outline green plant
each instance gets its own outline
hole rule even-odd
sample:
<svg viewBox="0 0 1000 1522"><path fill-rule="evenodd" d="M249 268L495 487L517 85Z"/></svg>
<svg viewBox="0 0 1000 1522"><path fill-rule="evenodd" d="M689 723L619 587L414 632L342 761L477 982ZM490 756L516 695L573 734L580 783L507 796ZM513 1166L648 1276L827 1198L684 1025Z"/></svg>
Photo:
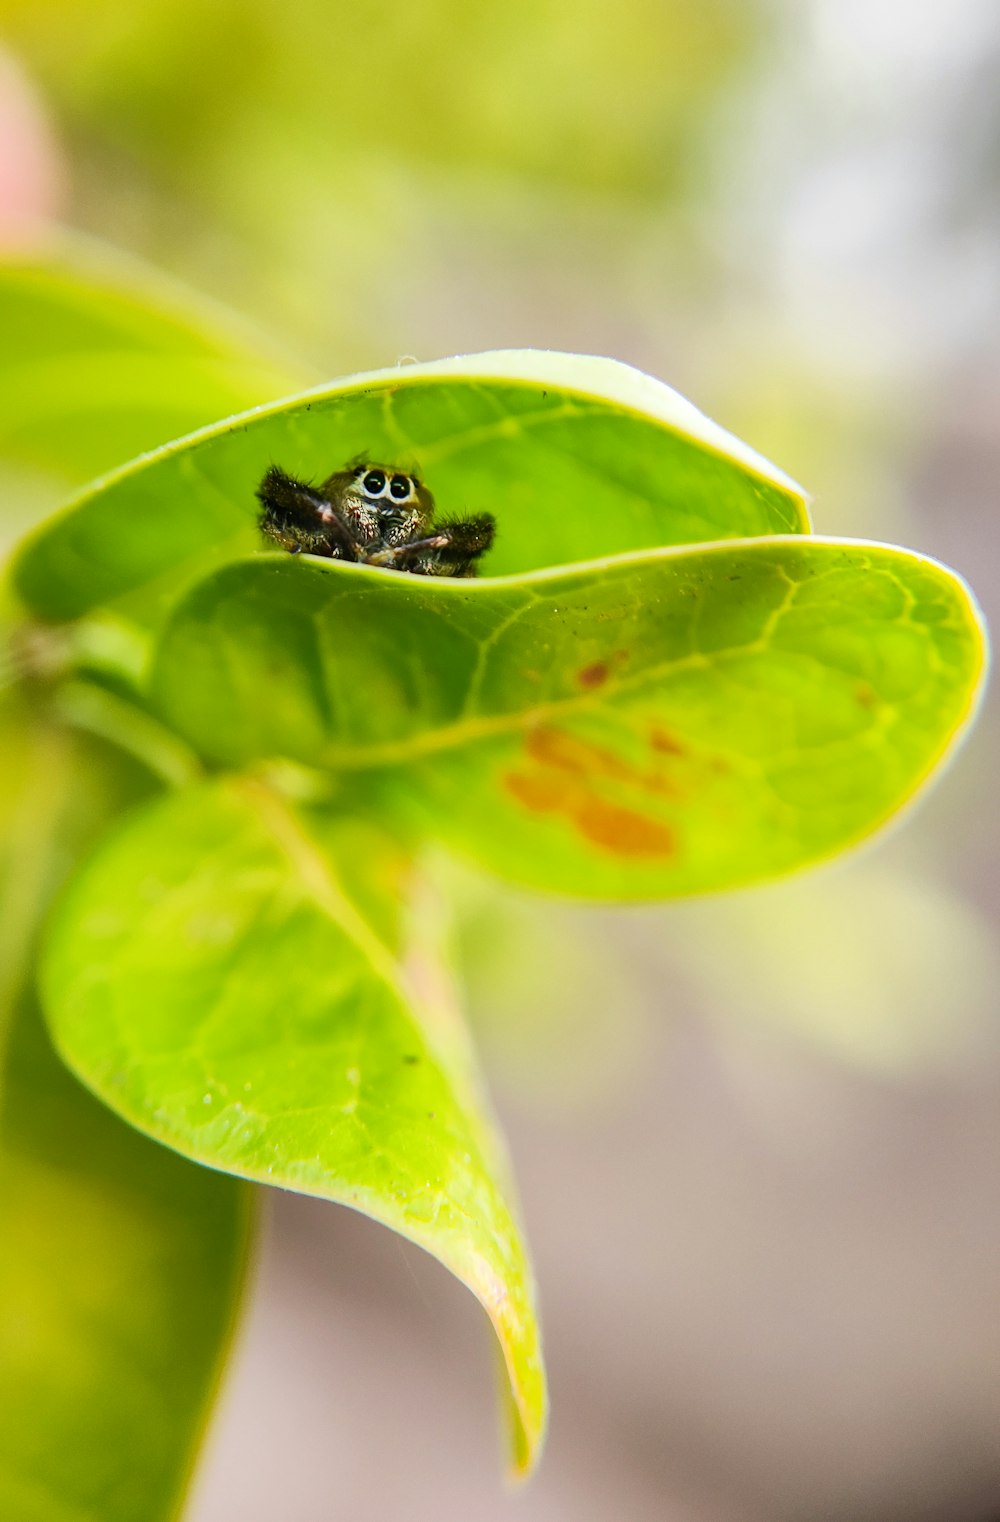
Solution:
<svg viewBox="0 0 1000 1522"><path fill-rule="evenodd" d="M0 1389L11 1412L0 1467L0 1513L37 1522L85 1511L136 1522L176 1512L238 1297L252 1179L351 1204L422 1244L474 1290L493 1321L506 1367L515 1468L530 1468L543 1435L546 1398L529 1273L508 1177L448 972L448 921L430 849L437 844L525 887L603 901L659 899L749 884L811 864L864 839L908 801L942 761L973 712L984 668L984 637L968 590L941 565L894 547L813 537L800 489L661 385L614 362L532 352L484 355L384 372L253 406L301 383L215 320L75 265L3 271L0 448L17 499L45 496L151 448L82 491L15 550L8 581L2 803L5 1066L0 1171L4 1232ZM479 583L264 552L255 526L254 488L271 462L317 480L359 453L420 465L445 512L492 511L499 533ZM59 1058L50 1051L36 1008L36 989Z"/></svg>

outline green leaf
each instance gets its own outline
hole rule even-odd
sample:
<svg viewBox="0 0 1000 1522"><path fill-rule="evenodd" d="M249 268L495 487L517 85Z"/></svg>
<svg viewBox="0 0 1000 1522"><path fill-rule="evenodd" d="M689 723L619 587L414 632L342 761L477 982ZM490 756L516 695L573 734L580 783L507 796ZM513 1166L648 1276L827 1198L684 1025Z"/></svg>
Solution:
<svg viewBox="0 0 1000 1522"><path fill-rule="evenodd" d="M74 856L86 848L112 811L147 788L135 770L109 751L38 720L28 708L6 708L0 757L3 822L0 889L0 937L2 941L0 1115L0 1408L4 1412L0 1460L0 1516L22 1522L167 1522L176 1515L228 1341L245 1251L246 1195L231 1179L192 1167L118 1121L70 1076L53 1055L29 990L29 967L41 909Z"/></svg>
<svg viewBox="0 0 1000 1522"><path fill-rule="evenodd" d="M135 463L92 489L25 543L14 566L14 584L31 612L52 620L76 618L93 607L141 590L141 617L154 620L181 580L259 547L254 489L273 461L302 478L321 479L357 454L419 467L429 479L442 515L487 510L498 516L497 544L485 563L487 574L512 574L595 556L687 542L807 530L802 490L748 448L713 424L668 387L614 361L532 351L511 351L393 369L349 380L224 423Z"/></svg>
<svg viewBox="0 0 1000 1522"><path fill-rule="evenodd" d="M984 635L965 584L938 564L898 549L844 541L778 537L652 553L494 582L421 578L331 561L266 557L231 565L196 586L164 632L153 671L153 695L170 722L210 758L237 765L274 755L344 772L382 774L385 795L418 810L426 828L493 870L524 884L583 896L641 898L688 894L772 877L829 855L864 837L908 800L944 756L973 710L984 667Z"/></svg>
<svg viewBox="0 0 1000 1522"><path fill-rule="evenodd" d="M302 369L267 352L269 345L203 300L172 286L165 278L127 262L119 255L70 240L50 262L0 263L0 458L22 463L74 485L209 422L295 389L303 383Z"/></svg>
<svg viewBox="0 0 1000 1522"><path fill-rule="evenodd" d="M114 1109L137 1127L197 1161L246 1177L347 1203L385 1223L433 1253L475 1292L493 1321L507 1367L513 1399L515 1462L524 1469L536 1454L544 1421L544 1387L527 1264L505 1191L504 1167L474 1083L464 1043L442 1000L415 994L406 934L391 906L399 900L400 852L363 821L299 817L262 783L232 781L192 788L149 808L111 839L76 881L53 928L43 978L45 1004L58 1047L75 1071ZM356 861L366 863L361 889L352 900L354 885Z"/></svg>

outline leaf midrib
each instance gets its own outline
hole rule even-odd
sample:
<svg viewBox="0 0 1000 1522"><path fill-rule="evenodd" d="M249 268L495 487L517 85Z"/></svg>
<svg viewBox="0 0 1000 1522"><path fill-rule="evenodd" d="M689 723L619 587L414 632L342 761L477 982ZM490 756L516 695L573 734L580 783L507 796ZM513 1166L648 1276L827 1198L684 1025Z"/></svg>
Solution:
<svg viewBox="0 0 1000 1522"><path fill-rule="evenodd" d="M383 742L344 750L332 747L325 750L319 765L335 770L359 770L389 767L402 764L444 751L532 730L565 713L593 712L609 707L615 697L655 684L669 674L712 666L712 658L699 652L679 657L650 667L630 678L623 678L598 693L584 692L532 705L511 714L486 715L458 720L404 740ZM718 652L726 656L749 653L767 648L761 640Z"/></svg>
<svg viewBox="0 0 1000 1522"><path fill-rule="evenodd" d="M408 1007L398 965L387 946L371 928L343 891L327 859L297 822L288 804L259 777L243 776L230 779L224 785L246 803L261 826L289 864L309 898L355 945L369 961L373 969L396 993L404 1007Z"/></svg>

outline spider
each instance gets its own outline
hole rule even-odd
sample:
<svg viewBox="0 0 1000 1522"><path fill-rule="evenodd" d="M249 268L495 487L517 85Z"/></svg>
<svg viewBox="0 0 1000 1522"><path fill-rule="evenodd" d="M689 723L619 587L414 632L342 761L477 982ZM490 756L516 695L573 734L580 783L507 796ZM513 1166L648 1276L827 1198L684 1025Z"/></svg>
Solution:
<svg viewBox="0 0 1000 1522"><path fill-rule="evenodd" d="M496 524L492 514L434 521L434 499L428 488L412 473L361 459L330 475L319 487L296 479L274 464L267 470L256 492L261 508L258 526L266 537L291 554L306 553L424 575L466 577L476 574L477 561L492 545Z"/></svg>

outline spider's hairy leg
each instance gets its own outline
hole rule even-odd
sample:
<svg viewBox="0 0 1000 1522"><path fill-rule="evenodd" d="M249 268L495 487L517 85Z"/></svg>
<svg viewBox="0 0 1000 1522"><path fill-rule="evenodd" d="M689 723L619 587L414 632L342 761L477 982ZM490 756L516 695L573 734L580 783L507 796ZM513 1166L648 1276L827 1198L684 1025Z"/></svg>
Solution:
<svg viewBox="0 0 1000 1522"><path fill-rule="evenodd" d="M477 560L491 548L495 538L496 522L492 514L487 513L454 520L445 520L431 525L430 535L445 542L436 552L425 574L460 576L475 575Z"/></svg>
<svg viewBox="0 0 1000 1522"><path fill-rule="evenodd" d="M412 570L410 566L398 563L424 556L431 552L445 547L448 541L442 534L410 540L398 545L385 546L365 556L366 564L406 570Z"/></svg>
<svg viewBox="0 0 1000 1522"><path fill-rule="evenodd" d="M496 525L492 514L482 514L465 519L445 520L431 525L426 536L381 551L369 558L371 563L391 566L417 574L461 577L475 574L476 561L492 546Z"/></svg>
<svg viewBox="0 0 1000 1522"><path fill-rule="evenodd" d="M259 526L262 533L280 547L292 553L303 552L355 561L356 555L353 537L338 513L324 496L308 483L300 481L273 464L268 468L256 492L261 508Z"/></svg>

